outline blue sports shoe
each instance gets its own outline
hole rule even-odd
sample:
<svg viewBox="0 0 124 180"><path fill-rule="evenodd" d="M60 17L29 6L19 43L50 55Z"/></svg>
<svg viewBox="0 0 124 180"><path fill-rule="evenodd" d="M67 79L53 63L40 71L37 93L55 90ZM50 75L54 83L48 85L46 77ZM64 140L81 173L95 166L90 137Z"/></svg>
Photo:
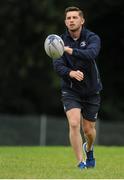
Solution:
<svg viewBox="0 0 124 180"><path fill-rule="evenodd" d="M86 167L89 168L94 168L96 164L95 159L93 155L93 149L88 152L87 153L86 147L86 143L87 145L86 141L83 145L83 149L86 156Z"/></svg>
<svg viewBox="0 0 124 180"><path fill-rule="evenodd" d="M82 170L83 169L87 168L86 167L86 166L85 162L80 162L77 167Z"/></svg>

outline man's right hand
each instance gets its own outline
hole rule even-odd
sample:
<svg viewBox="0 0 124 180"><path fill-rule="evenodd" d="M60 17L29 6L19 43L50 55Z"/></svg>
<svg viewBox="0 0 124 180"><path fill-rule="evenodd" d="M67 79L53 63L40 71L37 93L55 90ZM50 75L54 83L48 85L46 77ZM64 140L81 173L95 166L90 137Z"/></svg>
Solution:
<svg viewBox="0 0 124 180"><path fill-rule="evenodd" d="M81 81L84 79L84 75L83 72L82 72L78 70L77 71L71 70L73 71L70 71L69 75L71 78L75 78L76 80Z"/></svg>

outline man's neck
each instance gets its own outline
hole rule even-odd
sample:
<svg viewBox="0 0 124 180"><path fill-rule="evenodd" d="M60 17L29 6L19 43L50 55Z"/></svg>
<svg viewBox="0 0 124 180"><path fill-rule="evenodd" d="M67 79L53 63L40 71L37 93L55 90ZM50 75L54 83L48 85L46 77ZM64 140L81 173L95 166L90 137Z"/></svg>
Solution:
<svg viewBox="0 0 124 180"><path fill-rule="evenodd" d="M80 35L82 28L79 29L75 31L69 31L70 34L72 38L77 40L78 39L80 38Z"/></svg>

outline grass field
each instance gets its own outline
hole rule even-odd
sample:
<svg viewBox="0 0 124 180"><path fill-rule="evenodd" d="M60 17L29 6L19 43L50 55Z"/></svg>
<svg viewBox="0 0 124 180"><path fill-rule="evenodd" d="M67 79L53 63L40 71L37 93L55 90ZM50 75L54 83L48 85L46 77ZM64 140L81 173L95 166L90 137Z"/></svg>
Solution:
<svg viewBox="0 0 124 180"><path fill-rule="evenodd" d="M76 160L73 153L72 149L69 147L63 147L58 146L54 147L0 147L0 179L56 179L111 179L123 179L124 177L124 147L114 147L96 146L95 149L96 158L97 164L96 168L92 169L86 169L82 171L77 168L76 165Z"/></svg>

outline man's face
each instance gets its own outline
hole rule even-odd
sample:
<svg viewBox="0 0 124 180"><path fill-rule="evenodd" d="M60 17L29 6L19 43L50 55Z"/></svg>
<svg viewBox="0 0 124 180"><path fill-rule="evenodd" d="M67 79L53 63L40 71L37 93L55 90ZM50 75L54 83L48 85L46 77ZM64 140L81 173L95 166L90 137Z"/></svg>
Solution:
<svg viewBox="0 0 124 180"><path fill-rule="evenodd" d="M81 28L84 23L84 18L80 16L79 17L79 12L77 11L69 11L71 12L67 12L65 20L65 24L67 27L69 31L78 31L76 30L80 29L80 26Z"/></svg>

